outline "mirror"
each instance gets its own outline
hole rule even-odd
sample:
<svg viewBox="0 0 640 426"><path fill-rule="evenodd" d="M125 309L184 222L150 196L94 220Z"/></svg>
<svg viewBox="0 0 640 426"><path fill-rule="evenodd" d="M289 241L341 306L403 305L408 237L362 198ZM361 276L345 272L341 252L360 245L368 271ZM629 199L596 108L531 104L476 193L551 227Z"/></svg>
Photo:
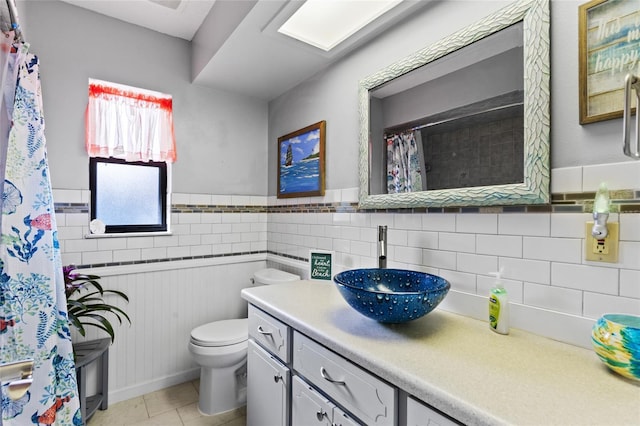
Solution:
<svg viewBox="0 0 640 426"><path fill-rule="evenodd" d="M550 166L549 159L549 62L549 8L547 0L520 0L470 26L465 28L362 80L359 86L360 118L360 209L544 204L549 203ZM402 174L405 167L411 170Z"/></svg>

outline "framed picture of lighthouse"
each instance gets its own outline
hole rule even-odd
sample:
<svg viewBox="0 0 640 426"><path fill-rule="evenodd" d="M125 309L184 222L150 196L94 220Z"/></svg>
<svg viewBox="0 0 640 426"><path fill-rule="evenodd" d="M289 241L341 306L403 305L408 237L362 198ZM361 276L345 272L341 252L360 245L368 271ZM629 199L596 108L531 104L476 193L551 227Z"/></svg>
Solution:
<svg viewBox="0 0 640 426"><path fill-rule="evenodd" d="M321 121L278 138L278 187L277 198L285 198L319 196L324 195L325 179L325 141L326 121Z"/></svg>

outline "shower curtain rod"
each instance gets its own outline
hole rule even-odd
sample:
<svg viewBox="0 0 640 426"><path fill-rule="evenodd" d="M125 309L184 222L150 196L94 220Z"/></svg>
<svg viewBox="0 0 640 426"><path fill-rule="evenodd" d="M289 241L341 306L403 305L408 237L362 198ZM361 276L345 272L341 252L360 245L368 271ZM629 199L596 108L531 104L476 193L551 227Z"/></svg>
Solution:
<svg viewBox="0 0 640 426"><path fill-rule="evenodd" d="M18 17L17 8L14 0L6 0L6 2L10 16L11 26L15 33L14 40L19 42L23 42L23 35L20 26L18 22Z"/></svg>
<svg viewBox="0 0 640 426"><path fill-rule="evenodd" d="M523 106L524 102L513 102L515 103L506 104L469 113L458 115L444 119L410 127L395 126L384 131L384 136L394 135L399 132L406 132L420 130L442 124L466 118L470 118L485 113L498 111L509 108Z"/></svg>

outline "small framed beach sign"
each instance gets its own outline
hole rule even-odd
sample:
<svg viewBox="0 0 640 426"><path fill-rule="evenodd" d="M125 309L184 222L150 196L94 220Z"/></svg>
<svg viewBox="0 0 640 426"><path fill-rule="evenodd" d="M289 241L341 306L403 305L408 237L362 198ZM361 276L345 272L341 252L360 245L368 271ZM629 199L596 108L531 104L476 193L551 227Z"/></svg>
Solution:
<svg viewBox="0 0 640 426"><path fill-rule="evenodd" d="M334 251L314 250L310 250L309 259L309 279L320 281L327 281L331 282L333 277L333 263L335 255Z"/></svg>
<svg viewBox="0 0 640 426"><path fill-rule="evenodd" d="M325 139L326 121L321 121L278 138L278 187L277 198L286 198L316 196L324 196L325 176Z"/></svg>

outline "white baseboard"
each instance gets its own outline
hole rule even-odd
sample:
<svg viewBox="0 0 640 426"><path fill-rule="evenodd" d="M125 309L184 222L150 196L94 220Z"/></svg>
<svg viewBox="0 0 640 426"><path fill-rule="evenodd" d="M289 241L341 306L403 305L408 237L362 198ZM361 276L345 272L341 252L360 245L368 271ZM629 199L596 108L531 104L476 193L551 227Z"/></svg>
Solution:
<svg viewBox="0 0 640 426"><path fill-rule="evenodd" d="M196 368L160 378L159 378L122 389L113 390L109 392L109 404L112 404L140 396L189 381L199 378L200 374L200 368Z"/></svg>

